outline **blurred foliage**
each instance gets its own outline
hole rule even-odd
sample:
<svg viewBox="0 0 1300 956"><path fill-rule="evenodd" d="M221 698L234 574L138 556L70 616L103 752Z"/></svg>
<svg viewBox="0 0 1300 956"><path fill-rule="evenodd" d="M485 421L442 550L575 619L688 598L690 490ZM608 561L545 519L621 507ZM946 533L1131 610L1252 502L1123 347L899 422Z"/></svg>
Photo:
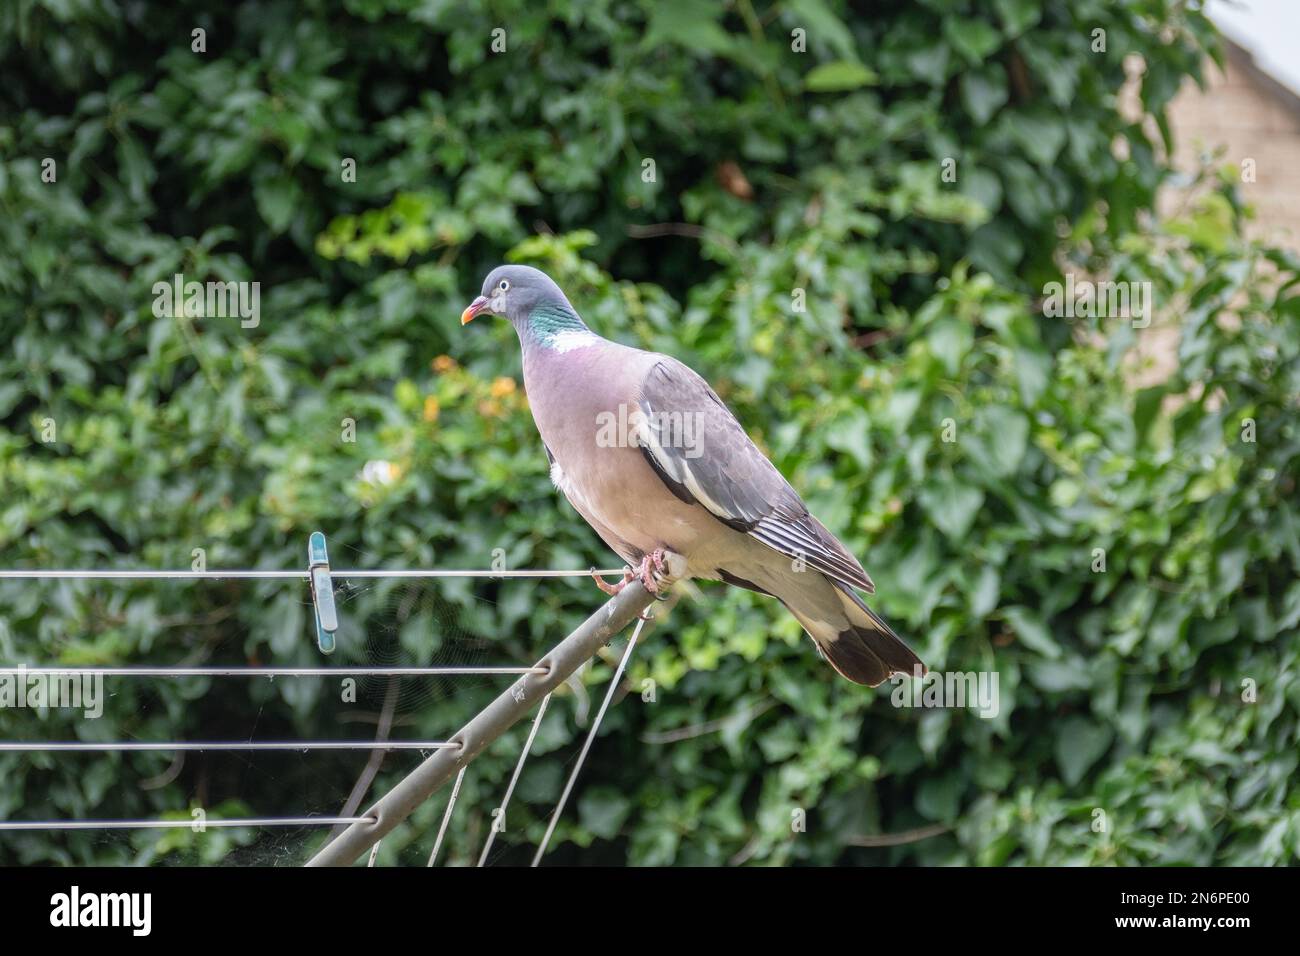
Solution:
<svg viewBox="0 0 1300 956"><path fill-rule="evenodd" d="M1275 863L1293 858L1300 840L1297 758L1300 519L1296 502L1300 263L1242 239L1246 210L1229 180L1213 181L1175 222L1153 220L1167 102L1215 43L1198 4L1171 0L934 0L851 5L836 1L456 4L385 0L150 5L23 0L0 9L0 554L5 567L186 567L202 547L209 567L301 567L308 532L326 530L335 566L487 567L501 548L509 567L606 567L613 558L554 491L520 388L514 335L503 323L460 330L455 319L489 267L506 257L546 267L602 334L680 357L708 376L821 518L860 555L879 586L875 603L935 670L997 670L1001 713L907 709L834 677L775 603L708 584L688 591L632 662L631 693L611 711L552 850L556 861L640 863ZM0 660L13 664L317 662L305 589L272 580L207 583L0 582ZM1 754L0 818L49 818L337 812L360 770L360 758L307 755L60 755ZM391 583L344 589L341 662L375 660L374 633L391 634L406 663L531 661L598 604L589 581L454 582L417 590ZM0 737L118 739L339 737L374 732L346 719L331 681L113 681L104 718L0 710ZM320 835L171 834L3 834L0 862L300 862ZM1138 388L1139 335L1126 321L1044 318L1038 299L1062 271L1152 283L1158 325L1176 330L1177 364L1162 384ZM497 848L511 862L537 842L583 728L587 692L567 689L544 725ZM468 773L444 860L474 861L524 736L519 727ZM261 283L261 324L153 313L153 285L173 277ZM501 685L488 679L403 699L397 737L441 739ZM438 797L383 843L380 862L424 862L443 809ZM1135 119L1116 107L1131 53L1142 55ZM398 755L379 774L380 791L411 765ZM583 679L597 695L612 669L599 661ZM790 832L795 809L808 811L807 833Z"/></svg>

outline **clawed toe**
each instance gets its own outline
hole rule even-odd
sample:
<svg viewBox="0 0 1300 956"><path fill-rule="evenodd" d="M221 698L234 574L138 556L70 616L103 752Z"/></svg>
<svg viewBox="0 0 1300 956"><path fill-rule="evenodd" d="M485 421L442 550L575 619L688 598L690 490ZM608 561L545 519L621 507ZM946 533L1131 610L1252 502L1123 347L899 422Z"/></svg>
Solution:
<svg viewBox="0 0 1300 956"><path fill-rule="evenodd" d="M653 595L660 597L665 585L665 578L667 574L667 566L665 562L665 549L657 548L643 556L637 573L646 589Z"/></svg>
<svg viewBox="0 0 1300 956"><path fill-rule="evenodd" d="M669 567L666 560L667 552L661 547L644 555L636 568L625 567L622 580L612 585L603 580L593 567L590 572L592 578L602 591L611 596L618 595L632 580L639 580L648 592L660 600L665 600L667 587L671 584Z"/></svg>
<svg viewBox="0 0 1300 956"><path fill-rule="evenodd" d="M591 577L602 591L608 595L615 596L619 594L635 577L633 570L629 567L624 569L623 579L616 584L611 585L605 581L597 572L595 568L590 569Z"/></svg>

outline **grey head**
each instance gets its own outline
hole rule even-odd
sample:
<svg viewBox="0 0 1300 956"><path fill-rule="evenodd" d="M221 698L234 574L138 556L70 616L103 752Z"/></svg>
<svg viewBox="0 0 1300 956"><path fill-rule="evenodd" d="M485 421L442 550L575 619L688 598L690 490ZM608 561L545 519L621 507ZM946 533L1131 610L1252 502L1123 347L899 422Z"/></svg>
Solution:
<svg viewBox="0 0 1300 956"><path fill-rule="evenodd" d="M461 325L467 324L480 314L504 316L522 333L536 313L555 317L551 321L571 318L576 327L582 327L581 320L559 286L542 271L524 265L502 265L492 270L484 281L481 294L462 312Z"/></svg>

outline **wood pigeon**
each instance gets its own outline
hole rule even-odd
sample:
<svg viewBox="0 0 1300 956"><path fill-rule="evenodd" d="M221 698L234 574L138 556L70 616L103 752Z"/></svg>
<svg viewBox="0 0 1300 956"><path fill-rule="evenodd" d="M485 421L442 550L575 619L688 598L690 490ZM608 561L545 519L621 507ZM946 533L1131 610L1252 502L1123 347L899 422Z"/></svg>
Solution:
<svg viewBox="0 0 1300 956"><path fill-rule="evenodd" d="M894 673L924 673L924 664L856 592L874 593L874 583L850 552L810 513L798 494L749 438L739 422L703 378L675 358L610 342L589 329L556 283L538 269L506 264L488 274L480 295L462 312L462 326L482 314L505 316L514 326L522 347L524 388L550 463L552 481L604 541L630 565L620 586L597 582L611 594L637 574L652 593L669 583L664 560L668 552L683 556L688 577L716 580L778 598L797 619L835 670L851 681L875 687Z"/></svg>

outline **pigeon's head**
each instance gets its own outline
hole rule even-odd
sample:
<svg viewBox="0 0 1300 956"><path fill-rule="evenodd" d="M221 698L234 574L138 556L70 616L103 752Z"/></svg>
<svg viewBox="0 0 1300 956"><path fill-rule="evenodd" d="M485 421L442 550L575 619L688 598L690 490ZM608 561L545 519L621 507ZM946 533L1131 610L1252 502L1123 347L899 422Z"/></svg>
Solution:
<svg viewBox="0 0 1300 956"><path fill-rule="evenodd" d="M504 316L517 325L529 318L539 306L551 305L572 311L567 299L558 286L544 273L534 268L521 265L502 265L491 271L484 281L481 294L462 312L461 325L466 324L481 314Z"/></svg>

